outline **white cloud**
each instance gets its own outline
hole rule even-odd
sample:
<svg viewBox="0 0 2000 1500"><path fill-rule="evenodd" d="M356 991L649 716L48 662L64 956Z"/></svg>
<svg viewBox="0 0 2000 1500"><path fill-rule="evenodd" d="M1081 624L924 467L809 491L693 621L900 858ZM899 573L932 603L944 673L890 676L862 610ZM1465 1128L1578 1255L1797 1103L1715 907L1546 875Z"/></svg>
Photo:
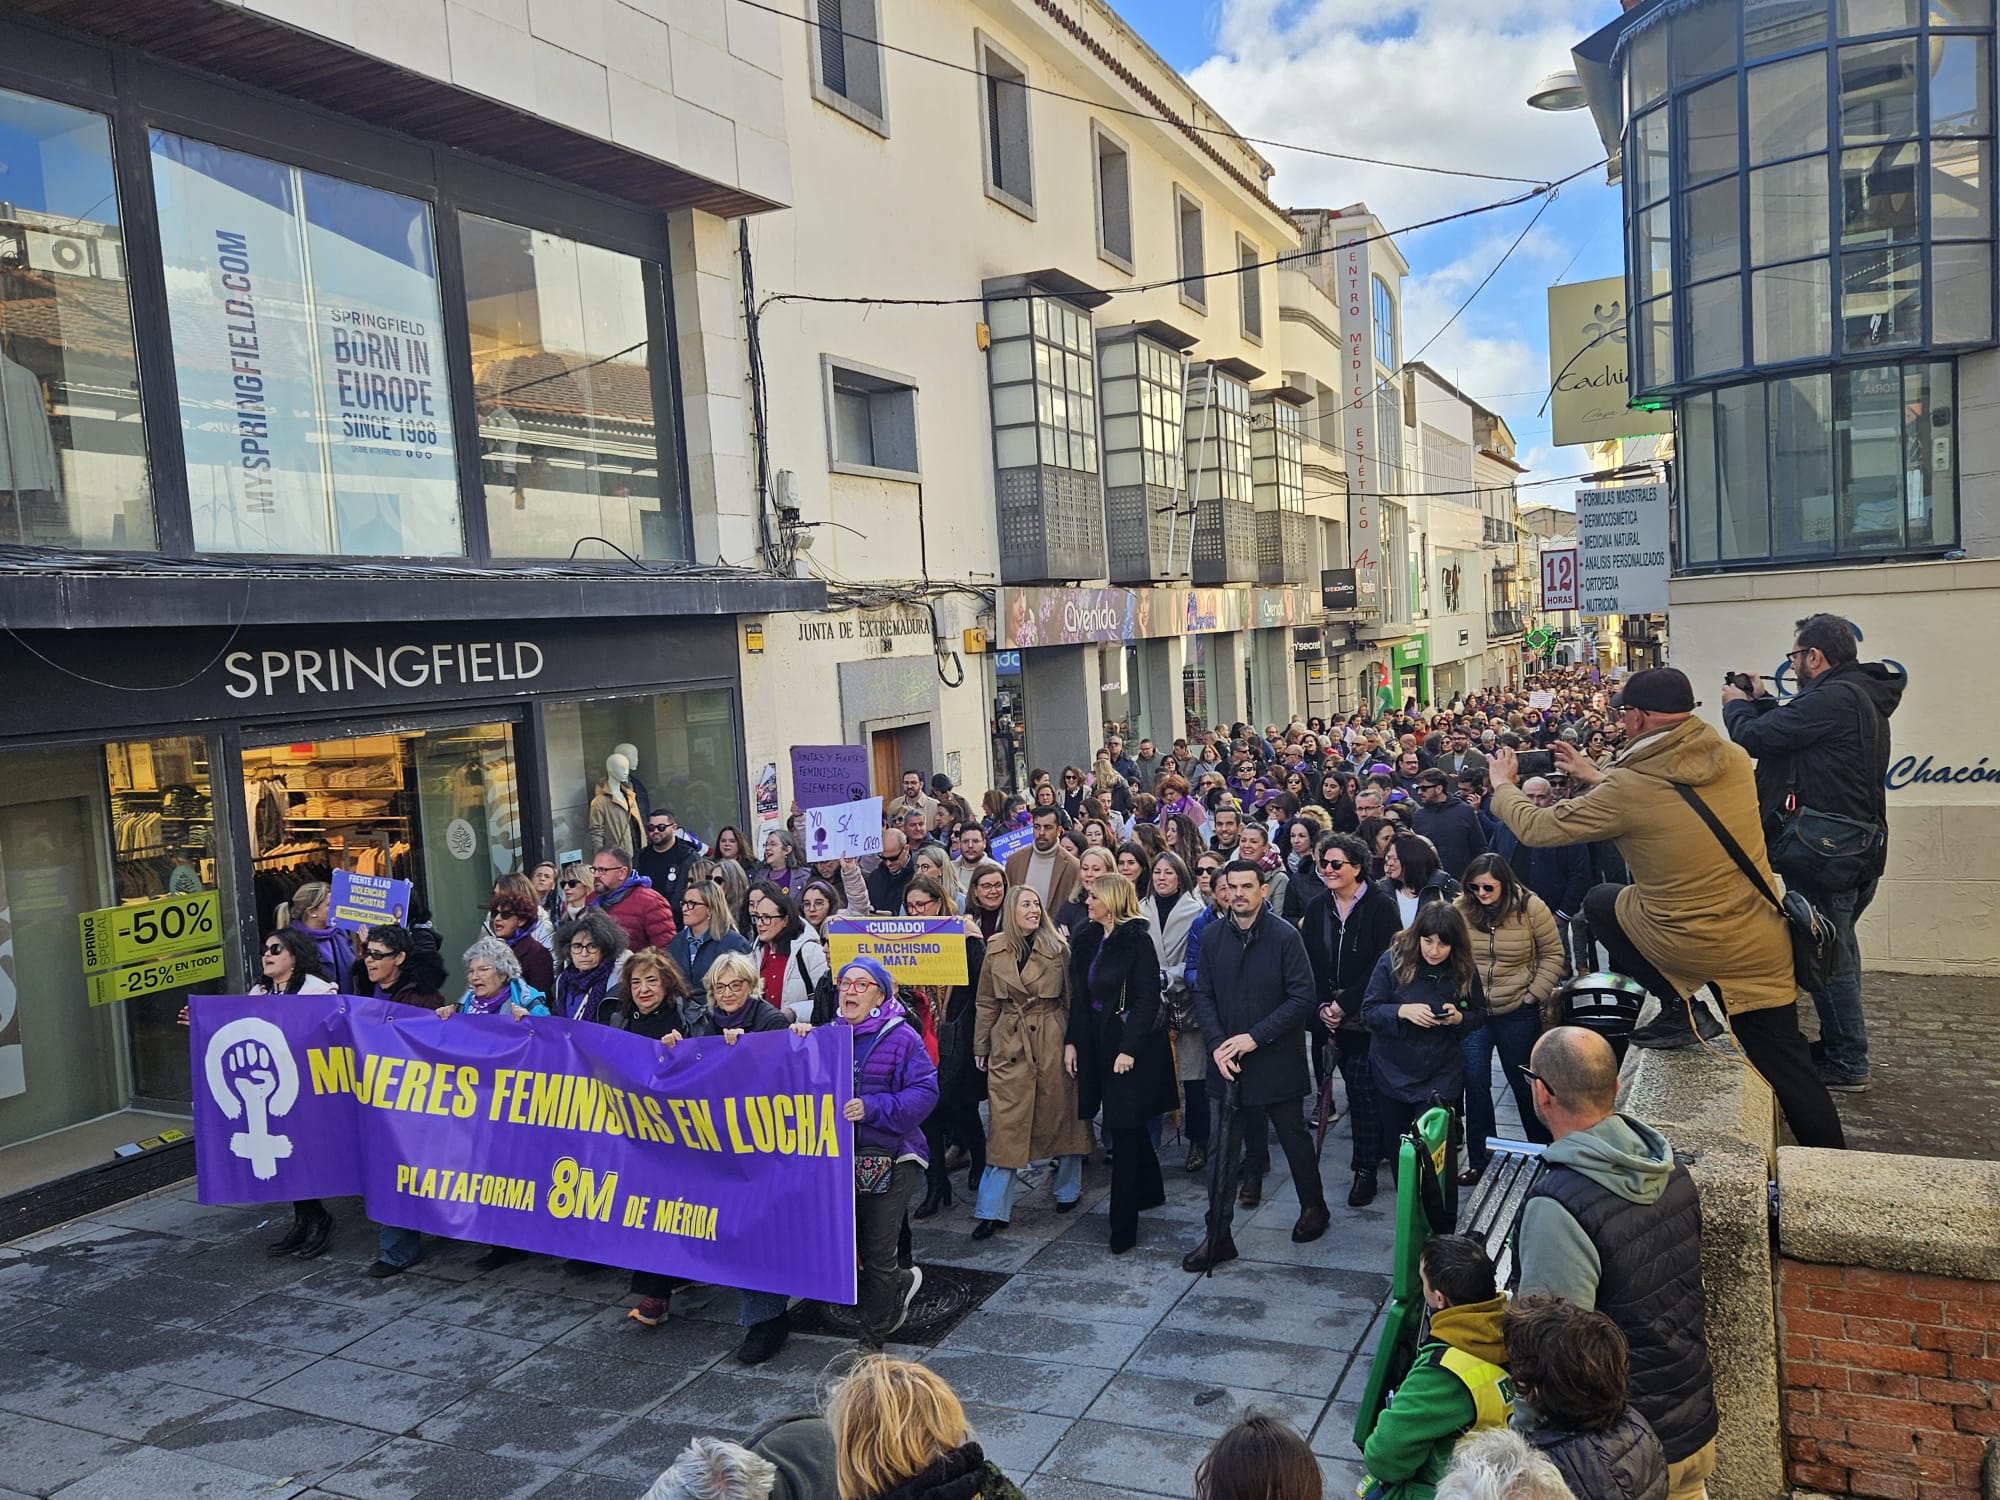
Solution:
<svg viewBox="0 0 2000 1500"><path fill-rule="evenodd" d="M1615 0L1487 0L1223 0L1217 28L1217 54L1190 73L1190 82L1243 133L1368 156L1548 181L1578 169L1599 154L1597 136L1583 114L1552 115L1528 109L1525 95L1546 72L1568 65L1569 48L1615 10ZM1364 199L1391 227L1508 195L1509 185L1332 160L1264 147L1277 169L1273 196L1292 207L1333 207Z"/></svg>

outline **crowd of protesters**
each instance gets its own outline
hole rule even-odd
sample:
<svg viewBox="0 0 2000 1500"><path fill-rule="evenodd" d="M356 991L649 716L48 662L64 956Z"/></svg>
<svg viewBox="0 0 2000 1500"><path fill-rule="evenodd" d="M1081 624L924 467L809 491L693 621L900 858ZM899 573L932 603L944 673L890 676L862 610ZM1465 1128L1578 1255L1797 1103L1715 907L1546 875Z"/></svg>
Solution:
<svg viewBox="0 0 2000 1500"><path fill-rule="evenodd" d="M1421 708L1245 725L1167 742L1120 737L972 804L948 778L910 767L886 807L878 857L805 862L802 812L752 846L732 827L704 842L655 805L637 850L607 843L586 862L502 879L453 991L427 926L377 926L350 952L311 887L260 956L269 992L346 991L458 1015L551 1015L622 1028L657 1042L842 1024L854 1030L860 1343L877 1351L904 1324L922 1282L909 1227L953 1204L961 1172L977 1240L1001 1232L1042 1164L1057 1213L1080 1205L1086 1160L1102 1148L1111 1164L1108 1250L1125 1253L1167 1194L1160 1153L1171 1123L1185 1148L1178 1169L1209 1174L1212 1210L1184 1267L1204 1272L1236 1256L1230 1209L1261 1204L1272 1135L1286 1153L1301 1206L1292 1239L1316 1240L1332 1222L1311 1133L1332 1123L1343 1084L1353 1209L1370 1204L1398 1139L1427 1105L1445 1103L1465 1117L1463 1185L1487 1170L1496 1053L1528 1137L1547 1146L1564 1108L1536 1065L1561 1037L1561 987L1605 956L1664 1002L1639 1046L1741 1045L1804 1144L1842 1144L1826 1076L1798 1033L1784 928L1746 876L1769 878L1749 757L1701 720L1684 675L1655 668L1610 684L1570 671ZM1569 1289L1550 1307L1498 1299L1482 1249L1442 1242L1424 1270L1438 1378L1403 1400L1372 1463L1382 1494L1561 1493L1563 1477L1616 1475L1623 1494L1683 1493L1694 1444L1634 1422L1625 1402L1624 1327ZM734 1483L754 1500L787 1483L847 1499L1014 1491L983 1459L948 1388L928 1373L879 1359L858 1369L828 1418L826 1472L800 1477L800 1460L701 1439L655 1490L717 1500ZM955 918L964 927L965 982L901 986L872 958L830 963L826 924L842 914ZM1195 1486L1202 1495L1317 1494L1317 1469L1282 1424L1256 1418L1225 1436ZM785 1298L739 1292L744 1363L768 1361L790 1334ZM1536 1449L1456 1442L1469 1428L1504 1427L1512 1384L1533 1388ZM318 1255L332 1228L323 1205L303 1202L272 1255ZM631 1319L648 1328L668 1319L674 1282L636 1271ZM385 1227L373 1275L391 1276L423 1255L420 1235ZM1756 845L1752 869L1673 805L1678 797ZM1824 672L1854 660L1850 646L1801 621ZM1705 987L1728 1023L1696 1002ZM1659 1153L1638 1136L1616 1150Z"/></svg>

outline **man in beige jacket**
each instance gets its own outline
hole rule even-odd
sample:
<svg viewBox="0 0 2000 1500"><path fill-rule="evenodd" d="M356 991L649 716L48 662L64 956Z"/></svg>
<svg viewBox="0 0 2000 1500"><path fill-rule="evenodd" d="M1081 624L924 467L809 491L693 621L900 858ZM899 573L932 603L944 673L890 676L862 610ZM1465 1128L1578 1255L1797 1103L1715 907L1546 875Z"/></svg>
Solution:
<svg viewBox="0 0 2000 1500"><path fill-rule="evenodd" d="M1632 885L1596 887L1585 899L1585 914L1617 971L1646 985L1669 1011L1687 1006L1694 991L1707 983L1722 1003L1742 1051L1771 1087L1788 1124L1801 1146L1844 1147L1840 1118L1797 1027L1797 998L1788 931L1770 901L1756 890L1674 784L1687 785L1741 846L1771 893L1779 889L1766 858L1751 760L1747 754L1694 714L1695 698L1686 674L1669 667L1633 673L1611 705L1620 715L1627 745L1610 767L1597 767L1566 741L1555 748L1557 764L1589 793L1550 807L1537 807L1519 790L1516 754L1502 746L1489 758L1493 813L1528 847L1556 847L1611 839L1630 868Z"/></svg>

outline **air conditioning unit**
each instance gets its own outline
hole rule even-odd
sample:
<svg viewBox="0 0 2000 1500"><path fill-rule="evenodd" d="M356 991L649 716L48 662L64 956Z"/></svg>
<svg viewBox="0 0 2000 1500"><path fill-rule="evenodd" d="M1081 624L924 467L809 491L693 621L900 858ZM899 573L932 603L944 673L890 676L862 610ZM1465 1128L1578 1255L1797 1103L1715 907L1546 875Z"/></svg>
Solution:
<svg viewBox="0 0 2000 1500"><path fill-rule="evenodd" d="M118 281L125 280L125 265L121 243L93 236L56 234L31 230L23 234L29 268L55 274Z"/></svg>

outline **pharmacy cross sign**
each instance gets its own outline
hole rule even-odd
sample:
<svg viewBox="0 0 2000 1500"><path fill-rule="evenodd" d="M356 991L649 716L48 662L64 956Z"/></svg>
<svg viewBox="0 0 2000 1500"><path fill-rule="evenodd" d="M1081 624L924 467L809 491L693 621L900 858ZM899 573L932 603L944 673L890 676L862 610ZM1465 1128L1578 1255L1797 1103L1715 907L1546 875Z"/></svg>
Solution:
<svg viewBox="0 0 2000 1500"><path fill-rule="evenodd" d="M1538 627L1524 636L1525 643L1534 654L1548 654L1553 648L1560 637L1556 633L1544 627Z"/></svg>

